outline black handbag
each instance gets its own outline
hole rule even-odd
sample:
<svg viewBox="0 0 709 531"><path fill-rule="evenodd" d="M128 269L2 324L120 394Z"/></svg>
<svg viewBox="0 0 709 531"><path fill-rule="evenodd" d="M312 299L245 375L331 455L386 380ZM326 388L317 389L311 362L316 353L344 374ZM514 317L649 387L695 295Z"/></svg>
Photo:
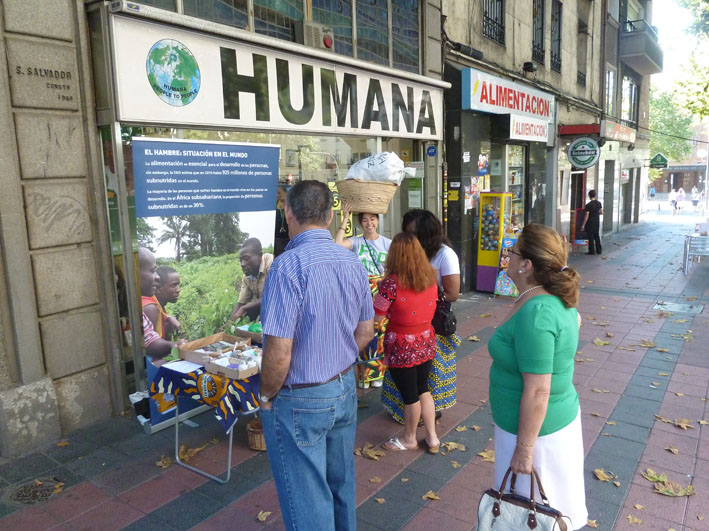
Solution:
<svg viewBox="0 0 709 531"><path fill-rule="evenodd" d="M456 331L457 319L451 307L451 303L445 300L444 291L438 286L438 299L436 305L436 309L432 321L432 325L436 334L438 335L447 337L453 335Z"/></svg>

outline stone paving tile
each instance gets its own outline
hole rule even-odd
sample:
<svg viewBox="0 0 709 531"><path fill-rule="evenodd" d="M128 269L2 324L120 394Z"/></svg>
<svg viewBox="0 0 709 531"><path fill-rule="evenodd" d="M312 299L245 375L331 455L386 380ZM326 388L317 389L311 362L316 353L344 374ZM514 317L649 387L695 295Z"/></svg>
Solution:
<svg viewBox="0 0 709 531"><path fill-rule="evenodd" d="M448 514L437 511L433 505L431 508L425 507L419 511L416 515L403 529L407 531L427 531L439 527L448 531L469 531L472 523L459 520Z"/></svg>
<svg viewBox="0 0 709 531"><path fill-rule="evenodd" d="M88 482L84 482L76 486L66 490L60 494L54 496L43 506L46 512L61 522L69 520L87 511L108 501L111 497L110 495Z"/></svg>
<svg viewBox="0 0 709 531"><path fill-rule="evenodd" d="M138 485L143 482L153 478L160 474L160 469L154 465L150 466L140 463L128 463L121 467L103 473L92 478L91 481L97 486L115 496L120 494Z"/></svg>
<svg viewBox="0 0 709 531"><path fill-rule="evenodd" d="M123 526L123 531L174 531L175 529L152 515L148 514L124 527ZM226 527L221 529L227 529Z"/></svg>
<svg viewBox="0 0 709 531"><path fill-rule="evenodd" d="M60 524L62 520L56 518L46 512L42 506L34 506L21 511L17 511L0 519L0 529L4 529L9 531L20 530L42 531L50 529Z"/></svg>
<svg viewBox="0 0 709 531"><path fill-rule="evenodd" d="M0 476L4 478L8 483L12 484L17 483L34 478L58 467L58 463L45 455L41 453L37 452L15 460L0 466Z"/></svg>
<svg viewBox="0 0 709 531"><path fill-rule="evenodd" d="M171 527L178 530L184 530L189 529L205 520L225 506L226 504L209 496L194 491L190 491L179 498L168 503L156 510L151 512L150 515Z"/></svg>
<svg viewBox="0 0 709 531"><path fill-rule="evenodd" d="M79 516L66 522L70 528L85 530L99 529L103 531L118 530L138 520L144 516L144 513L116 499L111 499L105 503L83 513Z"/></svg>

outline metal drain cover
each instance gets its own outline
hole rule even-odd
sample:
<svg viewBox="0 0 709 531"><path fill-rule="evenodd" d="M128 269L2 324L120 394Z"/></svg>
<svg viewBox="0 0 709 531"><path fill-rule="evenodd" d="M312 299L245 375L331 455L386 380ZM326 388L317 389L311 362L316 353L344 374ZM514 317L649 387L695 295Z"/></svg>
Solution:
<svg viewBox="0 0 709 531"><path fill-rule="evenodd" d="M53 495L62 491L64 483L57 479L58 478L48 478L38 479L18 487L11 496L11 500L18 503L27 504L35 504L47 500Z"/></svg>
<svg viewBox="0 0 709 531"><path fill-rule="evenodd" d="M701 303L694 304L676 303L658 301L653 307L653 309L658 310L662 310L669 311L675 313L698 314L702 313L705 304Z"/></svg>

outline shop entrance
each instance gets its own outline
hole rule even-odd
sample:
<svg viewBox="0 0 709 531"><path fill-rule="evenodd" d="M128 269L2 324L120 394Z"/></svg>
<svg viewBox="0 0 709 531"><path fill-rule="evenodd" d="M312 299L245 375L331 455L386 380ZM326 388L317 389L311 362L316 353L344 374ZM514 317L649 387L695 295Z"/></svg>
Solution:
<svg viewBox="0 0 709 531"><path fill-rule="evenodd" d="M571 174L571 198L570 205L571 209L583 209L585 205L586 191L586 170L572 169Z"/></svg>

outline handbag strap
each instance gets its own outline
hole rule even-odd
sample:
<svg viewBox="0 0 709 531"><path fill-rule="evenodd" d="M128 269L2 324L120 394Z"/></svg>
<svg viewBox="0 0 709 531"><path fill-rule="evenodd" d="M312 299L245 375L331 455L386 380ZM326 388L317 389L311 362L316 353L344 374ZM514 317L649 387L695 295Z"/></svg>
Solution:
<svg viewBox="0 0 709 531"><path fill-rule="evenodd" d="M548 499L543 488L539 474L533 466L530 478L530 500L535 504L535 482L536 482L539 493L543 503L549 505ZM516 484L517 474L511 471L513 470L509 466L503 478L499 493L499 499L501 499L502 495L505 491L508 479L510 479L510 492L514 493Z"/></svg>
<svg viewBox="0 0 709 531"><path fill-rule="evenodd" d="M381 276L382 272L378 262L377 261L375 257L371 247L368 243L365 236L362 236L364 242L369 252L369 254L373 262L375 267Z"/></svg>

